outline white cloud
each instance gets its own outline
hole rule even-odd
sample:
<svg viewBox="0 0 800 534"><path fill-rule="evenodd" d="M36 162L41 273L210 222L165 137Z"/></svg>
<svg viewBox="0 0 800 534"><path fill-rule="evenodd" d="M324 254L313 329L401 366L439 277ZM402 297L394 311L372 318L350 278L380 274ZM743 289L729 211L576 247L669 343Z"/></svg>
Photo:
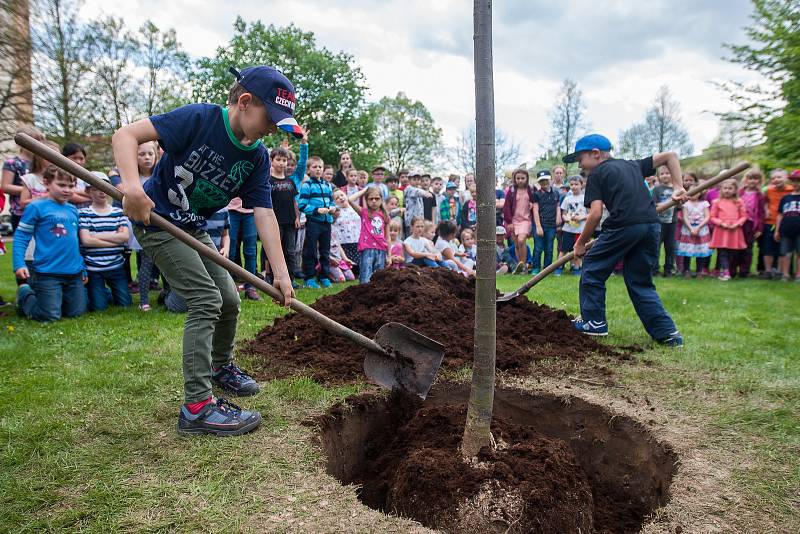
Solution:
<svg viewBox="0 0 800 534"><path fill-rule="evenodd" d="M684 121L697 151L708 145L717 132L717 119L708 112L730 109L729 100L708 82L715 80L754 80L753 74L723 60L722 41L743 41L741 30L751 9L748 0L710 0L700 3L689 0L639 2L615 0L598 9L592 0L567 0L557 3L541 0L505 0L494 4L494 38L496 125L522 144L526 160L532 157L547 139L548 112L564 77L576 79L585 96L593 129L615 138L621 130L642 119L659 86L667 84L681 103ZM237 12L249 21L259 19L268 24L287 25L292 22L304 30L314 32L318 45L352 54L366 76L372 100L401 91L423 102L443 129L446 142L454 142L458 134L474 118L474 95L472 65L472 5L462 0L414 0L389 2L374 0L277 2L273 0L214 1L86 0L85 14L105 13L123 17L130 26L137 26L148 17L163 28L174 27L185 48L194 56L210 55L230 38Z"/></svg>

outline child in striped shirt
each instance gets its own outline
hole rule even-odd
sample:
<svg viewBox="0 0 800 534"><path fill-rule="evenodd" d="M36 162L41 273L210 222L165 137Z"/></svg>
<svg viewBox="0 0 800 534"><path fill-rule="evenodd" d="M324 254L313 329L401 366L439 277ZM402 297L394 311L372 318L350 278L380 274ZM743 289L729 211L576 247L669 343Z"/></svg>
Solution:
<svg viewBox="0 0 800 534"><path fill-rule="evenodd" d="M124 248L129 239L130 233L127 219L120 208L112 206L107 195L101 190L86 184L86 191L91 199L91 205L78 210L80 249L88 274L87 290L89 311L101 311L107 309L110 303L127 308L132 302L125 269ZM110 184L110 179L104 173L96 171L92 173Z"/></svg>

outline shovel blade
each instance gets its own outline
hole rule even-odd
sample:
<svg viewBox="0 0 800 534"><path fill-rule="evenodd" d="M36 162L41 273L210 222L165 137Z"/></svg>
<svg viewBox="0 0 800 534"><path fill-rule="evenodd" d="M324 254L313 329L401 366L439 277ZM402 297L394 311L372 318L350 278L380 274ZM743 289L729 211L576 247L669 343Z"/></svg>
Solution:
<svg viewBox="0 0 800 534"><path fill-rule="evenodd" d="M496 300L497 303L503 303L512 301L518 296L518 292L511 292L509 293L504 293L497 297Z"/></svg>
<svg viewBox="0 0 800 534"><path fill-rule="evenodd" d="M384 349L391 357L369 350L364 361L364 371L368 378L384 388L400 388L425 399L434 381L437 372L443 360L444 346L437 342L399 323L392 322L384 325L377 331L374 341Z"/></svg>

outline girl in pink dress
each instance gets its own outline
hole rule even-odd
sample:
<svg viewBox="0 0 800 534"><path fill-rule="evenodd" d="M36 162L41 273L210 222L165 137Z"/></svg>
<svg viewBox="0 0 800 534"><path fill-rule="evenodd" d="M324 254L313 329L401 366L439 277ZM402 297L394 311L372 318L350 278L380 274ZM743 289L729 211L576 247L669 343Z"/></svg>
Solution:
<svg viewBox="0 0 800 534"><path fill-rule="evenodd" d="M532 224L532 211L534 191L529 185L529 174L526 169L520 168L514 171L512 177L512 185L506 190L503 214L507 230L511 235L515 245L515 250L523 252L517 254L519 260L513 270L514 275L525 271L525 259L526 241L530 235Z"/></svg>
<svg viewBox="0 0 800 534"><path fill-rule="evenodd" d="M723 182L720 188L720 197L711 205L710 220L714 225L710 247L717 249L720 268L719 279L723 281L730 280L730 265L735 261L737 252L747 247L742 227L747 220L747 213L744 203L738 198L737 183L735 179L730 179Z"/></svg>

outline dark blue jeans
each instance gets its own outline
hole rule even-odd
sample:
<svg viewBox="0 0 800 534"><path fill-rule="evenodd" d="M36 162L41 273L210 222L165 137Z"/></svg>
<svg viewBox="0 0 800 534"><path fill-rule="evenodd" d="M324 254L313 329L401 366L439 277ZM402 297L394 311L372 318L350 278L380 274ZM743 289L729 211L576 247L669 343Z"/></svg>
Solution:
<svg viewBox="0 0 800 534"><path fill-rule="evenodd" d="M623 274L626 287L636 312L649 335L656 340L664 339L678 330L673 321L664 308L655 288L652 277L652 269L657 263L661 228L658 222L632 225L614 229L604 229L595 244L585 257L581 274L579 297L582 319L586 321L606 322L605 310L606 292L605 283L619 261L623 260Z"/></svg>
<svg viewBox="0 0 800 534"><path fill-rule="evenodd" d="M241 262L239 248L243 244L244 268L253 274L256 274L257 240L257 231L253 213L245 214L230 210L229 213L230 227L229 231L230 239L229 259L241 266Z"/></svg>
<svg viewBox="0 0 800 534"><path fill-rule="evenodd" d="M18 297L20 305L25 316L33 320L45 322L58 320L62 317L76 317L86 312L86 291L84 287L81 274L71 275L53 275L38 273L32 273L29 281L30 289L24 286L21 287Z"/></svg>
<svg viewBox="0 0 800 534"><path fill-rule="evenodd" d="M88 307L89 311L102 311L107 309L110 303L124 307L130 306L132 301L128 286L126 273L123 266L118 268L104 271L88 271L88 281L86 287L88 298Z"/></svg>
<svg viewBox="0 0 800 534"><path fill-rule="evenodd" d="M314 278L316 274L316 264L320 263L320 268L319 279L325 278L330 279L329 271L330 257L331 227L331 223L316 221L309 219L306 224L306 231L303 252L303 272L305 280L309 280Z"/></svg>
<svg viewBox="0 0 800 534"><path fill-rule="evenodd" d="M553 257L553 245L556 235L557 227L551 227L543 226L543 236L539 237L536 233L535 227L533 232L534 246L532 268L538 270L551 264ZM542 252L544 255L544 264L541 263Z"/></svg>

